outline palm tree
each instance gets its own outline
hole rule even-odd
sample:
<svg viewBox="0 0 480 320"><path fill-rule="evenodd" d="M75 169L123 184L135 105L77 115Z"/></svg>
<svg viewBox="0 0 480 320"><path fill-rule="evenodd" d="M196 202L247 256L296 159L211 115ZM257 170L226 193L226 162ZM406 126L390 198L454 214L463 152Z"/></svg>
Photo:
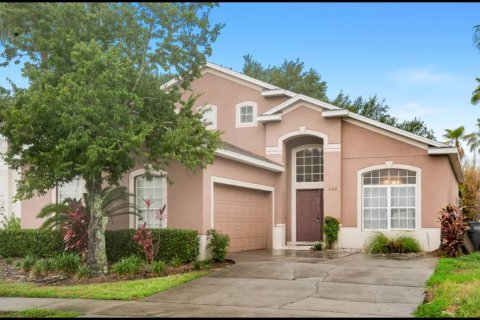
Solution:
<svg viewBox="0 0 480 320"><path fill-rule="evenodd" d="M464 136L464 140L466 141L468 146L470 147L470 151L473 152L473 158L475 163L477 153L480 153L480 118L477 118L477 122L476 125L477 131L467 134Z"/></svg>
<svg viewBox="0 0 480 320"><path fill-rule="evenodd" d="M465 154L464 151L463 147L461 145L460 140L464 140L464 130L465 132L464 126L461 126L455 129L445 129L446 134L445 132L444 136L447 140L443 143L450 145L454 145L456 147L460 157L460 159L463 159Z"/></svg>

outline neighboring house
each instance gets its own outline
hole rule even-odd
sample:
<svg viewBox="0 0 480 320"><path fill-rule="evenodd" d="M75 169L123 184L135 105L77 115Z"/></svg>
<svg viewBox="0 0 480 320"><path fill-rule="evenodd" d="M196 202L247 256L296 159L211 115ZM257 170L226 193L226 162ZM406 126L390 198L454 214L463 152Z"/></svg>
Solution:
<svg viewBox="0 0 480 320"><path fill-rule="evenodd" d="M16 217L20 217L20 201L14 202L12 201L14 196L16 192L16 185L14 181L18 178L17 171L9 170L8 167L1 157L1 154L6 152L7 148L7 143L4 137L0 135L0 221L6 218ZM2 226L0 223L0 229Z"/></svg>
<svg viewBox="0 0 480 320"><path fill-rule="evenodd" d="M391 233L399 231L414 235L428 251L438 248L440 241L440 231L437 219L440 208L448 204L458 202L458 184L464 180L456 148L372 120L310 97L288 91L208 62L201 77L192 83L193 92L202 94L197 100L196 109L207 108L204 117L209 129L223 131L224 146L217 150L214 164L194 174L178 163L172 163L166 172L174 184L157 175L151 182L144 178L143 162L123 177L122 183L135 195L131 200L141 207L146 218L140 221L132 216L117 217L107 225L112 229L134 228L145 221L149 227L160 227L160 222L154 218L155 210L167 204L168 221L163 221L163 227L197 229L201 235L202 247L206 244L207 229L214 228L231 236L230 252L268 248L281 249L322 240L324 216L333 216L341 222L338 248L362 248L366 239L375 231ZM75 181L43 196L21 202L22 225L25 229L38 227L42 222L34 217L43 205L83 192L81 182ZM178 82L173 80L163 86L167 90ZM149 208L143 199L153 200Z"/></svg>

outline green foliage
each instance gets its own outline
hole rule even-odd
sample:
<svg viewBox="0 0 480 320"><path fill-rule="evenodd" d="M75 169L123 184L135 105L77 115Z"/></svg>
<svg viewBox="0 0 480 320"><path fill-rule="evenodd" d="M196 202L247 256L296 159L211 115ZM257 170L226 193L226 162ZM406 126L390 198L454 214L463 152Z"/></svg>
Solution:
<svg viewBox="0 0 480 320"><path fill-rule="evenodd" d="M434 273L427 281L427 296L430 297L429 301L419 305L415 312L415 316L419 318L438 318L443 317L466 318L480 318L480 293L478 289L480 284L480 252L475 252L468 255L466 255L455 258L443 258L439 259Z"/></svg>
<svg viewBox="0 0 480 320"><path fill-rule="evenodd" d="M35 277L39 277L45 275L47 272L45 266L45 261L42 259L40 259L36 261L32 268L32 273Z"/></svg>
<svg viewBox="0 0 480 320"><path fill-rule="evenodd" d="M325 218L324 229L324 235L327 249L332 249L332 245L338 240L338 234L340 229L338 220L335 218L330 216L326 216Z"/></svg>
<svg viewBox="0 0 480 320"><path fill-rule="evenodd" d="M178 274L169 276L127 281L119 281L108 283L102 283L83 285L45 286L38 286L30 282L4 282L0 281L0 297L26 297L49 298L75 298L88 299L111 300L138 300L198 278L207 274L207 272L198 271L182 274Z"/></svg>
<svg viewBox="0 0 480 320"><path fill-rule="evenodd" d="M313 246L310 248L313 250L322 250L323 246L322 242L318 242L320 241L316 242L315 242Z"/></svg>
<svg viewBox="0 0 480 320"><path fill-rule="evenodd" d="M218 232L214 229L209 229L207 232L208 239L209 241L207 245L207 250L209 250L211 257L214 261L218 261L222 262L225 261L225 258L228 251L229 241L230 243L230 238L227 234L223 234L220 232Z"/></svg>
<svg viewBox="0 0 480 320"><path fill-rule="evenodd" d="M155 242L159 241L160 244L156 260L170 261L177 255L184 264L195 260L199 253L199 239L198 232L194 230L168 229L151 229ZM108 261L111 263L118 261L122 258L132 255L137 255L143 259L144 255L132 239L133 235L135 234L135 230L131 229L129 230L106 231L106 247Z"/></svg>
<svg viewBox="0 0 480 320"><path fill-rule="evenodd" d="M63 243L59 230L38 230L22 229L20 230L0 230L0 255L4 257L24 257L27 255L32 255L36 257L51 257L63 252Z"/></svg>
<svg viewBox="0 0 480 320"><path fill-rule="evenodd" d="M87 266L83 266L79 268L76 274L77 279L82 279L89 278L93 273L91 269Z"/></svg>
<svg viewBox="0 0 480 320"><path fill-rule="evenodd" d="M182 260L177 256L176 256L170 261L170 265L175 269L179 268L182 264Z"/></svg>
<svg viewBox="0 0 480 320"><path fill-rule="evenodd" d="M454 146L457 148L460 159L464 158L465 154L464 150L461 144L461 140L464 140L465 136L465 130L464 126L460 126L460 127L453 129L445 129L445 131L444 138L448 139L443 143Z"/></svg>
<svg viewBox="0 0 480 320"><path fill-rule="evenodd" d="M42 260L44 267L44 268L47 273L50 272L55 271L57 267L56 268L55 258L43 258Z"/></svg>
<svg viewBox="0 0 480 320"><path fill-rule="evenodd" d="M126 258L123 258L119 261L112 265L111 270L114 273L121 276L130 275L134 275L140 272L142 269L144 263L142 259L137 256L133 255Z"/></svg>
<svg viewBox="0 0 480 320"><path fill-rule="evenodd" d="M288 61L285 59L281 66L272 66L264 67L250 55L244 55L243 73L247 75L260 80L297 93L301 93L321 100L327 100L326 93L327 86L325 81L321 81L321 76L317 71L311 68L307 71L304 71L304 63L298 59L294 61Z"/></svg>
<svg viewBox="0 0 480 320"><path fill-rule="evenodd" d="M5 230L20 230L21 228L21 219L16 217L12 216L9 218L8 218L5 216L4 216L1 222L2 228Z"/></svg>
<svg viewBox="0 0 480 320"><path fill-rule="evenodd" d="M380 254L403 253L414 253L422 251L419 241L414 238L410 236L405 235L401 235L397 237L388 238L385 234L379 232L375 232L369 240L367 241L366 246L367 251L371 254Z"/></svg>
<svg viewBox="0 0 480 320"><path fill-rule="evenodd" d="M210 261L208 260L196 260L194 261L193 262L193 266L195 270L197 270L208 269L210 266Z"/></svg>
<svg viewBox="0 0 480 320"><path fill-rule="evenodd" d="M20 311L11 312L4 314L0 314L0 318L75 318L83 314L76 311L62 311L50 310L38 308L34 308L32 309L28 309Z"/></svg>
<svg viewBox="0 0 480 320"><path fill-rule="evenodd" d="M11 258L7 258L6 257L5 262L7 265L12 265L13 263L13 259Z"/></svg>
<svg viewBox="0 0 480 320"><path fill-rule="evenodd" d="M35 265L36 261L35 257L31 255L27 255L21 263L21 267L24 272L29 272L34 265Z"/></svg>
<svg viewBox="0 0 480 320"><path fill-rule="evenodd" d="M57 271L61 272L67 275L72 275L76 273L79 269L81 260L78 254L72 253L65 253L65 252L54 258L54 260L55 266Z"/></svg>
<svg viewBox="0 0 480 320"><path fill-rule="evenodd" d="M164 271L166 267L166 266L165 262L161 261L153 261L152 263L147 265L148 271L158 274L162 274Z"/></svg>
<svg viewBox="0 0 480 320"><path fill-rule="evenodd" d="M463 206L463 213L467 221L468 220L475 220L480 218L480 169L474 161L469 163L465 161L463 164L464 182L460 184L459 189L460 194L461 202Z"/></svg>
<svg viewBox="0 0 480 320"><path fill-rule="evenodd" d="M446 252L449 256L454 257L462 254L462 248L464 241L464 234L469 228L463 220L462 208L452 204L448 204L447 206L441 209L439 218L441 230L441 238L440 249Z"/></svg>

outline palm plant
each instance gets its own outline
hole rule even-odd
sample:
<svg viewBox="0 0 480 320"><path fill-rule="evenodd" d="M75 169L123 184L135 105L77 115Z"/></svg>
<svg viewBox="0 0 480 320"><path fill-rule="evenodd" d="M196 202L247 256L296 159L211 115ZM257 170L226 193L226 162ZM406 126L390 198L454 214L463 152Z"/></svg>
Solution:
<svg viewBox="0 0 480 320"><path fill-rule="evenodd" d="M75 199L67 198L62 204L51 204L46 206L37 214L37 218L41 218L45 220L40 229L51 229L60 228L63 239L65 243L65 250L76 250L84 257L86 256L88 237L88 230L90 219L89 195L84 192L82 204L82 199ZM127 214L131 214L138 215L137 211L135 206L128 202L130 194L127 191L126 187L117 187L109 186L101 190L101 197L102 201L101 206L102 215L109 219L115 216Z"/></svg>
<svg viewBox="0 0 480 320"><path fill-rule="evenodd" d="M445 129L445 133L444 136L447 140L443 143L450 145L454 145L456 147L460 157L460 159L464 159L465 153L460 141L464 139L464 133L465 129L463 125L459 127L454 129Z"/></svg>
<svg viewBox="0 0 480 320"><path fill-rule="evenodd" d="M464 136L464 138L470 148L470 151L473 152L474 159L474 163L475 161L477 152L480 152L480 118L477 118L477 122L476 125L477 131L468 134Z"/></svg>

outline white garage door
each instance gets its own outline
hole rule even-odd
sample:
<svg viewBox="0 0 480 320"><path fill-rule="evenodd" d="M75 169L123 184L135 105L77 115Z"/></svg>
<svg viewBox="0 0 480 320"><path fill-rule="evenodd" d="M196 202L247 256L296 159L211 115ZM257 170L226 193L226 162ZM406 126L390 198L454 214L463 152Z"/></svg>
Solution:
<svg viewBox="0 0 480 320"><path fill-rule="evenodd" d="M214 228L218 231L222 231L230 236L230 243L229 252L236 252L260 249L265 249L267 246L267 226L269 207L269 192L250 189L219 184L215 184L214 191Z"/></svg>

